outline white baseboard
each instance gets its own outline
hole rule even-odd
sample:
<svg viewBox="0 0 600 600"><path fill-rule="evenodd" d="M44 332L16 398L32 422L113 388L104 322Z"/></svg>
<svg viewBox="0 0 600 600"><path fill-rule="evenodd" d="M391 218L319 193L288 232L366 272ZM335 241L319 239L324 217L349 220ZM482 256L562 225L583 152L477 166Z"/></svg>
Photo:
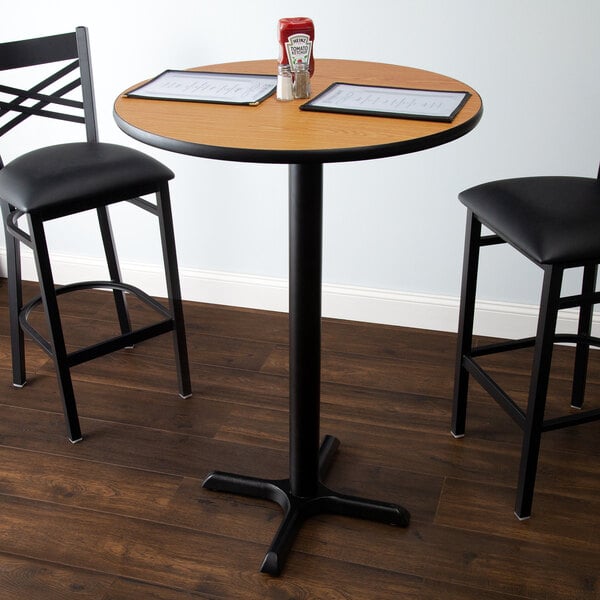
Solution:
<svg viewBox="0 0 600 600"><path fill-rule="evenodd" d="M396 291L323 283L323 315L327 317L452 332L457 330L459 299L455 297L408 293ZM182 295L187 300L284 312L288 310L288 287L286 279L184 268L180 268ZM497 302L480 301L477 306L475 330L478 335L516 338L535 334L538 306ZM101 259L53 255L53 268L56 284L85 280L107 279L107 269ZM155 265L122 263L122 272L125 280L152 295L164 296L166 292L163 271ZM24 280L37 280L33 258L29 251L22 252L22 270ZM561 311L559 325L560 331L575 331L577 311ZM6 251L0 247L0 276L6 277ZM600 334L600 319L594 319L595 336Z"/></svg>

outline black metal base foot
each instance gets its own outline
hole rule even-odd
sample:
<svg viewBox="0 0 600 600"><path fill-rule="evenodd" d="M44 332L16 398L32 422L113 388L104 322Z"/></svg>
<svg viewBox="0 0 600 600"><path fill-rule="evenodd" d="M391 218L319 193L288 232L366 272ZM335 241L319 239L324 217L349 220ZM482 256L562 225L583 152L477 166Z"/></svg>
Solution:
<svg viewBox="0 0 600 600"><path fill-rule="evenodd" d="M210 490L233 493L251 497L256 497L276 502L284 509L284 518L261 565L261 571L273 575L279 575L296 536L306 518L319 514L335 514L376 521L405 527L409 525L410 515L407 510L397 505L340 494L330 490L319 482L317 493L310 497L298 497L291 492L289 479L277 480L268 480L221 472L212 472L203 483L203 487ZM327 435L320 449L319 462L319 478L323 478L331 464L333 456L339 445L339 440Z"/></svg>

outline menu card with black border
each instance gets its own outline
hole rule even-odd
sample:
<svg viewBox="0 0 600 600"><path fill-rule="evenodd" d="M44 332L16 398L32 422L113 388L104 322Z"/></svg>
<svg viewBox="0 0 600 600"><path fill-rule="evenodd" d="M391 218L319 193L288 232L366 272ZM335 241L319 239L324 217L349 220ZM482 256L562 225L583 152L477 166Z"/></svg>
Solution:
<svg viewBox="0 0 600 600"><path fill-rule="evenodd" d="M257 105L275 92L277 79L275 75L242 74L199 71L166 70L155 78L128 92L126 97L165 100L184 101L228 104L247 105Z"/></svg>
<svg viewBox="0 0 600 600"><path fill-rule="evenodd" d="M470 97L470 93L466 91L429 90L380 86L374 86L336 82L307 103L300 106L302 110L343 113L365 115L411 119L451 122Z"/></svg>

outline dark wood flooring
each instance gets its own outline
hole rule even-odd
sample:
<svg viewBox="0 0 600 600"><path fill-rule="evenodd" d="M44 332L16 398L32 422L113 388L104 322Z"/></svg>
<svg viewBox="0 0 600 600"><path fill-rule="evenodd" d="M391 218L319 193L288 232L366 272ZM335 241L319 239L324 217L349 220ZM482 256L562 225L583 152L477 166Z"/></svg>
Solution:
<svg viewBox="0 0 600 600"><path fill-rule="evenodd" d="M600 439L598 423L544 434L533 519L521 523L512 515L521 433L504 412L473 384L466 438L455 441L449 432L455 336L451 334L331 320L323 322L322 431L340 437L342 445L326 482L336 490L401 503L413 513L408 529L334 516L319 516L305 523L280 578L259 574L258 567L280 520L280 509L271 503L202 490L202 477L215 468L274 478L287 475L287 315L193 303L185 305L195 395L186 401L177 396L170 337L161 338L74 369L84 442L72 446L66 439L52 365L35 345L28 343L29 382L22 390L11 387L5 280L0 280L0 600L178 600L198 598L241 599L325 599L514 600L519 598L565 600L600 598ZM82 344L113 331L111 295L100 292L83 292L62 300L69 343ZM515 357L503 356L496 366L508 389L523 392L529 365L526 351ZM570 349L559 349L549 408L555 412L568 385ZM597 405L600 394L600 353L593 353L588 403ZM135 319L146 319L146 311L134 306Z"/></svg>

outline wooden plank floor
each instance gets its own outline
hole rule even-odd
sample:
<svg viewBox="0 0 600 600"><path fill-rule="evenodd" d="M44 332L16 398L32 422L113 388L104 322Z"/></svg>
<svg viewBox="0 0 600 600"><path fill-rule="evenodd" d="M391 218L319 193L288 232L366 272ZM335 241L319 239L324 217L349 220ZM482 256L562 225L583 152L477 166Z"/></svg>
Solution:
<svg viewBox="0 0 600 600"><path fill-rule="evenodd" d="M72 446L66 439L52 365L35 345L27 343L28 383L22 390L11 386L6 281L0 282L0 600L89 600L277 599L327 599L512 600L521 598L564 600L600 598L600 439L598 422L544 435L533 518L522 524L512 515L521 432L474 383L466 438L455 441L449 432L455 338L452 334L328 320L323 323L322 432L339 436L342 445L326 482L336 490L404 504L413 516L408 529L334 516L319 516L305 523L280 579L258 573L257 569L280 520L280 509L272 503L204 491L200 481L213 468L275 478L287 473L287 315L191 303L185 304L194 393L187 401L177 397L170 337L152 341L74 369L84 442ZM61 299L69 343L77 346L114 331L111 295L100 292L83 292ZM496 367L507 388L522 394L529 366L526 351L515 357L502 356ZM559 349L549 409L556 412L568 385L570 349ZM588 404L597 406L600 393L600 359L593 353ZM148 319L146 310L132 306L136 323Z"/></svg>

